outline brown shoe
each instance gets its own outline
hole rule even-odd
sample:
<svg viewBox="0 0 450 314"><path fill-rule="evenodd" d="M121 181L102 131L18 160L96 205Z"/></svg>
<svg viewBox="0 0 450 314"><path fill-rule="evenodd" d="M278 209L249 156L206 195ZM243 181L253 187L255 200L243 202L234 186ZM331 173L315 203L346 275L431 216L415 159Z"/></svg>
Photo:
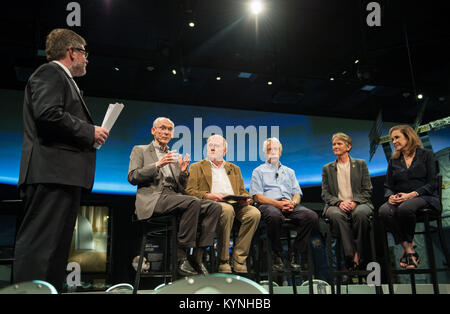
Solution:
<svg viewBox="0 0 450 314"><path fill-rule="evenodd" d="M247 267L245 263L240 263L234 260L233 261L233 269L235 273L248 273Z"/></svg>
<svg viewBox="0 0 450 314"><path fill-rule="evenodd" d="M228 261L220 261L220 263L218 267L218 272L221 273L232 273L232 270L230 265Z"/></svg>

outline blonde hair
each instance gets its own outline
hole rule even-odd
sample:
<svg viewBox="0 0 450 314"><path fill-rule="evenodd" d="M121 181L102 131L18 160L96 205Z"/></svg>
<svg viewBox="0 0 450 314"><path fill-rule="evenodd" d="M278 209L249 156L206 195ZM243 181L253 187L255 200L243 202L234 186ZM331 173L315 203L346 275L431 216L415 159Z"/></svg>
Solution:
<svg viewBox="0 0 450 314"><path fill-rule="evenodd" d="M352 148L352 141L351 137L344 133L340 132L333 134L332 138L332 142L336 139L341 140L346 143L347 146L351 146L349 152Z"/></svg>
<svg viewBox="0 0 450 314"><path fill-rule="evenodd" d="M64 59L67 50L71 45L75 48L79 48L86 45L85 39L73 31L68 29L53 29L48 35L46 39L46 57L48 61L59 60Z"/></svg>
<svg viewBox="0 0 450 314"><path fill-rule="evenodd" d="M392 134L395 130L399 131L404 135L407 140L407 155L411 155L417 148L421 148L423 146L422 142L413 128L408 125L399 125L392 127L389 131L390 138ZM393 155L392 153L392 158L397 159L401 156L401 152L399 151L394 151Z"/></svg>

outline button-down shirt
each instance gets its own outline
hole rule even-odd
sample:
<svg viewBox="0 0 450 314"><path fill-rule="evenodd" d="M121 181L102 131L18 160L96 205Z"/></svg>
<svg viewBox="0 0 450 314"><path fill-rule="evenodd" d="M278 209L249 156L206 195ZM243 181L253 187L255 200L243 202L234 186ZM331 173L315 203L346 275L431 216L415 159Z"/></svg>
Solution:
<svg viewBox="0 0 450 314"><path fill-rule="evenodd" d="M293 195L298 194L302 195L302 191L296 178L294 170L282 165L280 162L278 166L274 166L267 162L254 169L252 176L250 187L250 194L253 196L257 194L262 194L267 197L278 200L285 198L286 199L292 200Z"/></svg>
<svg viewBox="0 0 450 314"><path fill-rule="evenodd" d="M159 160L163 157L168 153L168 146L164 149L155 141L152 142L152 143L155 149L155 151ZM170 164L167 164L159 169L162 173L164 177L173 177L172 173L169 167L170 167Z"/></svg>
<svg viewBox="0 0 450 314"><path fill-rule="evenodd" d="M227 161L223 160L221 166L219 167L215 165L212 161L210 161L212 173L212 184L211 193L216 193L224 195L233 195L234 193L233 189L228 176L224 167L226 162Z"/></svg>

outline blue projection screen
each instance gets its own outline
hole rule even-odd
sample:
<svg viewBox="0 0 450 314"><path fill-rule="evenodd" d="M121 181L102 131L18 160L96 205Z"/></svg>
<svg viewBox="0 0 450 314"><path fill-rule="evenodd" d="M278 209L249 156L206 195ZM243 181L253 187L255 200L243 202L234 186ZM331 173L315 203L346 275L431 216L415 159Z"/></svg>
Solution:
<svg viewBox="0 0 450 314"><path fill-rule="evenodd" d="M151 129L153 120L160 116L169 117L175 124L175 135L170 144L171 148L183 154L190 153L192 163L201 160L206 154L205 146L208 136L215 133L223 135L228 141L228 151L225 159L238 165L241 169L246 189L250 185L252 170L265 161L261 146L266 138L275 136L279 138L283 146L282 163L295 170L299 182L302 187L321 184L321 174L323 165L335 159L331 149L331 135L336 132L345 132L353 138L352 157L366 159L371 176L385 174L387 162L381 145L369 163L369 133L374 121L315 117L302 115L274 113L158 103L154 102L86 97L86 102L97 125L101 125L105 113L110 103L120 102L126 105L111 132L107 143L98 151L95 181L93 191L97 193L134 194L137 188L128 183L127 176L130 153L134 145L148 144L152 140ZM1 105L0 110L1 115L0 136L2 144L0 150L0 183L17 185L23 134L22 112L23 96L22 91L0 90ZM450 146L450 128L429 132L431 143L435 152ZM389 129L394 123L383 123L382 135L386 135Z"/></svg>

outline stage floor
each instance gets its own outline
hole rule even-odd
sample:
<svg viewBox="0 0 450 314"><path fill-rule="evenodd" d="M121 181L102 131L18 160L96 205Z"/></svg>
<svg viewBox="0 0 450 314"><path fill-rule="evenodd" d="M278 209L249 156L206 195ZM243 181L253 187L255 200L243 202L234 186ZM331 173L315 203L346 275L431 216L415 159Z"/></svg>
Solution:
<svg viewBox="0 0 450 314"><path fill-rule="evenodd" d="M354 285L341 285L341 294L376 294L375 288L373 286L352 284ZM412 293L410 284L394 284L394 294L400 294L407 295ZM430 284L416 284L416 294L433 294L433 286ZM283 294L284 295L294 294L292 286L283 286L279 287L274 287L273 290L275 295ZM131 294L133 291L108 292L102 291L95 291L91 292L73 292L67 294L112 294L116 293L125 294ZM450 284L439 284L439 288L440 294L450 294ZM306 286L297 287L297 294L309 294L309 288ZM156 294L155 290L138 290L137 294ZM383 294L389 294L388 285L382 285ZM326 287L326 293L321 294L331 294L331 290L330 287ZM264 285L262 286L268 293L269 291L268 286ZM316 285L314 288L314 294L318 294ZM187 293L181 292L178 294L191 294Z"/></svg>

